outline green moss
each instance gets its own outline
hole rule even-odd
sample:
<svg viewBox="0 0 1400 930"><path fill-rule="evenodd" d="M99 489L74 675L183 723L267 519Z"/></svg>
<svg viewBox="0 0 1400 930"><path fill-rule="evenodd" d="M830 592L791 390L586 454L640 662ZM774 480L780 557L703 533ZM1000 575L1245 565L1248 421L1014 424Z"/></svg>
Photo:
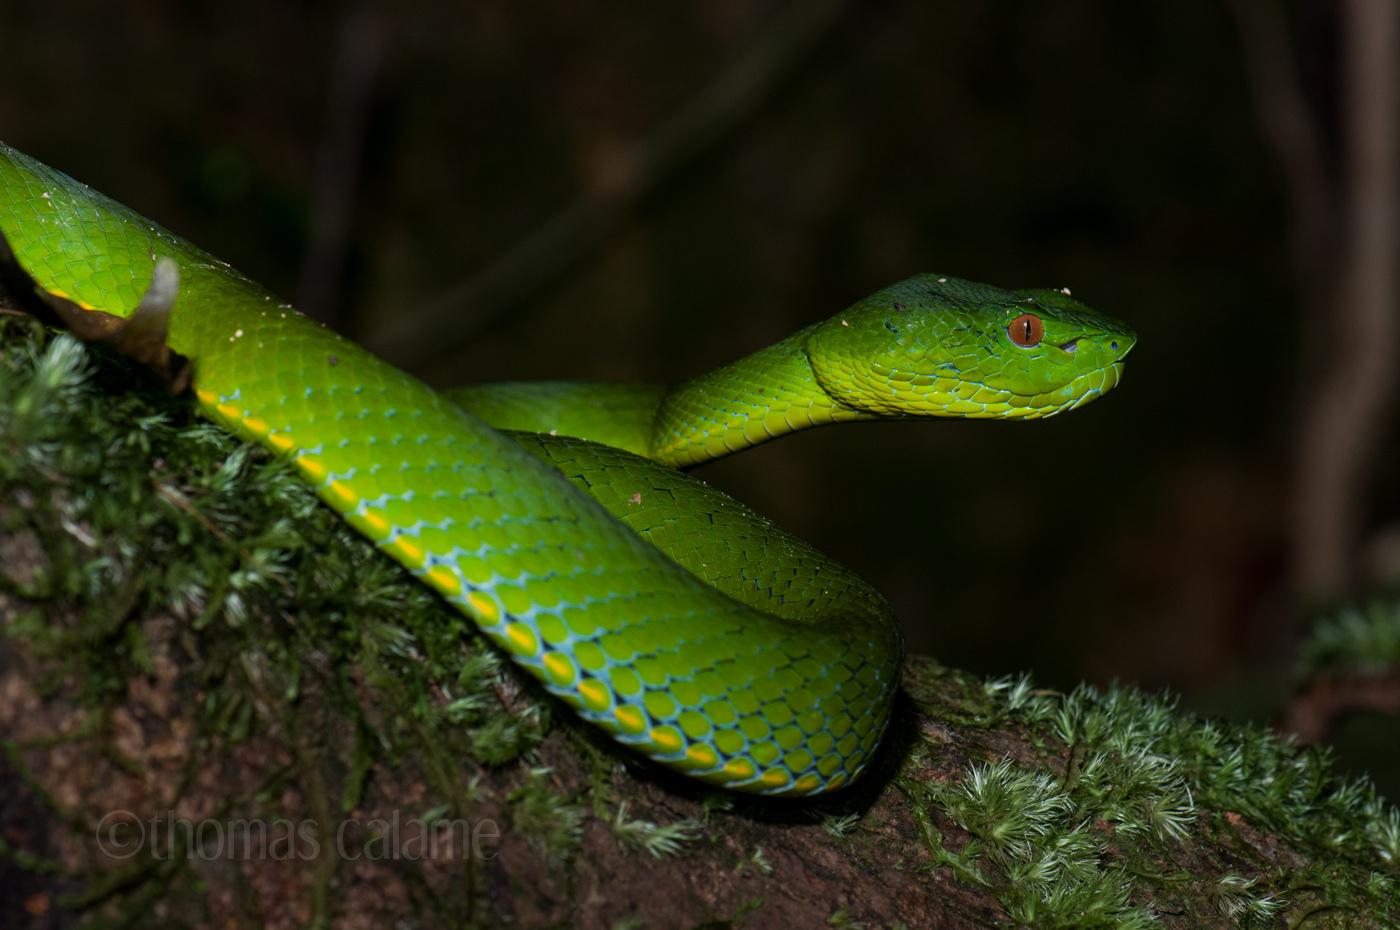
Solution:
<svg viewBox="0 0 1400 930"><path fill-rule="evenodd" d="M1105 865L1106 843L1092 829L1087 814L1054 777L1004 760L970 766L965 780L937 786L931 794L936 805L970 837L956 854L940 846L937 856L964 879L993 890L1011 918L1036 927L1151 927L1151 914L1129 903L1134 881L1124 869Z"/></svg>
<svg viewBox="0 0 1400 930"><path fill-rule="evenodd" d="M834 838L843 839L856 827L860 820L860 813L847 813L843 814L834 814L824 817L821 824L823 830Z"/></svg>
<svg viewBox="0 0 1400 930"><path fill-rule="evenodd" d="M1300 651L1300 673L1305 677L1334 673L1357 675L1378 674L1400 668L1400 602L1393 599L1378 599L1362 607L1347 607L1318 620Z"/></svg>
<svg viewBox="0 0 1400 930"><path fill-rule="evenodd" d="M859 921L846 908L838 908L827 918L827 925L838 930L865 930L865 924Z"/></svg>
<svg viewBox="0 0 1400 930"><path fill-rule="evenodd" d="M1031 743L1042 745L1043 757L1035 761L1005 757L970 763L954 780L900 785L923 810L929 847L937 862L965 882L992 890L1010 918L1035 927L1150 927L1160 923L1155 908L1176 907L1201 923L1224 920L1232 927L1270 926L1285 911L1316 926L1394 926L1400 919L1400 871L1395 839L1400 838L1400 814L1365 782L1337 778L1325 749L1303 748L1257 727L1218 724L1181 713L1172 701L1116 686L1103 692L1084 686L1067 695L1033 690L1025 678L988 681L982 690L991 703L967 716L990 728L1026 727ZM1270 852L1282 842L1310 861L1305 867ZM958 830L946 836L933 824L947 818Z"/></svg>
<svg viewBox="0 0 1400 930"><path fill-rule="evenodd" d="M494 653L470 649L467 623L362 541L316 500L287 466L198 419L186 399L170 400L143 373L107 356L94 366L85 348L66 335L49 338L27 321L0 317L0 499L19 502L3 511L6 531L37 536L43 558L27 577L5 577L6 588L35 608L12 631L46 654L82 653L93 699L150 668L137 617L166 613L203 634L221 676L256 658L257 689L295 700L310 673L302 657L313 652L337 670L358 664L385 684L399 682L414 727L450 725L467 733L474 747L497 762L516 757L538 737L539 711L527 707L506 731L495 729L500 664ZM211 690L207 710L222 732L236 733L247 726L246 701L259 695L251 690ZM47 622L66 610L79 612L68 624Z"/></svg>
<svg viewBox="0 0 1400 930"><path fill-rule="evenodd" d="M627 814L627 802L619 804L612 821L612 832L623 847L642 851L657 859L677 855L687 843L696 838L702 826L698 821L687 819L663 825L649 820L629 818Z"/></svg>
<svg viewBox="0 0 1400 930"><path fill-rule="evenodd" d="M512 827L553 860L568 860L577 850L581 840L583 824L588 812L584 806L573 802L557 793L550 781L551 771L545 767L531 770L529 779L510 794Z"/></svg>
<svg viewBox="0 0 1400 930"><path fill-rule="evenodd" d="M191 698L201 755L225 753L270 729L289 749L292 760L245 802L245 815L289 788L304 794L309 815L326 824L363 802L367 777L376 764L388 772L410 758L427 779L428 809L458 818L479 801L474 774L530 756L548 727L547 714L533 692L502 671L499 657L472 635L469 623L359 537L313 496L287 465L199 420L188 398L170 398L154 379L120 359L20 318L0 315L0 533L22 556L0 565L0 594L8 595L4 636L23 647L42 676L39 687L77 695L90 714L88 732L61 736L74 742L105 731L110 709L121 704L132 681L152 674L153 619L166 618L178 627L177 641L186 653L179 693ZM198 890L198 879L178 863L161 863L108 893L85 892L67 904L88 909L121 897L123 913L138 914L146 898L126 891L159 874L161 886ZM325 777L326 746L352 744L333 795ZM0 853L31 872L40 864L22 851L0 848ZM323 875L318 908L327 907L330 873ZM131 770L105 740L100 743L120 768ZM49 797L43 803L62 820L70 816ZM512 694L510 713L502 712L502 694ZM26 745L5 743L17 760ZM34 778L29 790L46 799Z"/></svg>

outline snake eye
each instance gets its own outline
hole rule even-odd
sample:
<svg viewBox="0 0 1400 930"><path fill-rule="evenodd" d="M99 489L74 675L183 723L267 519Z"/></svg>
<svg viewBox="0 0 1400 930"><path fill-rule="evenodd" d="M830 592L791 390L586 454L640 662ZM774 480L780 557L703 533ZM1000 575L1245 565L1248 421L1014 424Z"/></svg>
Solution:
<svg viewBox="0 0 1400 930"><path fill-rule="evenodd" d="M1007 331L1012 342L1021 347L1029 348L1039 345L1044 335L1044 324L1038 316L1030 313L1023 313L1015 318L1009 325Z"/></svg>

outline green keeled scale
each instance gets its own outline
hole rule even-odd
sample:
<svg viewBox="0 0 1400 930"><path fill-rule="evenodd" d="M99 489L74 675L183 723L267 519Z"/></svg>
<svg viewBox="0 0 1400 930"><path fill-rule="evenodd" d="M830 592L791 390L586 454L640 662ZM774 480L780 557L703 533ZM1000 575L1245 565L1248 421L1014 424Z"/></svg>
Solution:
<svg viewBox="0 0 1400 930"><path fill-rule="evenodd" d="M717 491L676 471L797 429L838 421L909 416L1035 418L1077 408L1116 386L1134 335L1058 291L1007 291L933 274L912 277L745 359L674 387L561 383L475 386L444 396L292 310L226 264L74 180L0 143L0 229L38 285L88 308L128 317L150 284L156 259L174 259L181 283L169 322L169 345L195 362L194 389L201 410L214 421L291 459L326 504L473 620L488 637L578 713L626 745L687 775L730 788L770 794L811 795L846 785L864 770L887 725L901 662L901 638L885 600L858 577Z"/></svg>

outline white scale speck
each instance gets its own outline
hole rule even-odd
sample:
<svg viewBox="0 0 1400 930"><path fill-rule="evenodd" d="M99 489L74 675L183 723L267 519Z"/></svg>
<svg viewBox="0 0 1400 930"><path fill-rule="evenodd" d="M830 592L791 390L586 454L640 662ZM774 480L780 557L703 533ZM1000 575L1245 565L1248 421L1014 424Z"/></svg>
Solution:
<svg viewBox="0 0 1400 930"><path fill-rule="evenodd" d="M1060 292L1066 296L1072 296L1070 288L1066 287L1062 287Z"/></svg>
<svg viewBox="0 0 1400 930"><path fill-rule="evenodd" d="M945 277L940 277L939 279L939 283L941 284L943 283L947 283L947 278Z"/></svg>

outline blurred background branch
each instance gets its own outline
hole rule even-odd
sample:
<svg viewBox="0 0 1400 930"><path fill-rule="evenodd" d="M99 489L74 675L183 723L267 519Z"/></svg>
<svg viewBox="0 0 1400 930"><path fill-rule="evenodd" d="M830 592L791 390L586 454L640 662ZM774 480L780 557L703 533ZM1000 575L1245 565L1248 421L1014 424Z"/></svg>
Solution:
<svg viewBox="0 0 1400 930"><path fill-rule="evenodd" d="M1296 589L1306 603L1324 602L1355 593L1359 549L1367 528L1364 516L1378 470L1377 455L1389 433L1396 385L1398 296L1395 266L1400 252L1396 212L1397 130L1397 53L1399 8L1394 4L1354 0L1339 6L1345 67L1340 76L1342 134L1339 177L1327 169L1322 132L1301 87L1284 11L1274 0L1229 0L1243 41L1258 119L1289 191L1292 265L1301 309L1302 372L1296 438L1294 560Z"/></svg>
<svg viewBox="0 0 1400 930"><path fill-rule="evenodd" d="M715 157L715 149L761 110L779 89L807 64L816 48L830 36L852 4L849 0L803 0L790 4L775 23L704 91L653 132L621 153L591 189L553 215L480 271L428 298L413 313L385 316L378 327L365 335L366 343L384 357L420 371L454 373L458 368L451 355L495 320L511 313L577 265L626 217L681 171L705 157ZM435 335L424 341L424 330Z"/></svg>
<svg viewBox="0 0 1400 930"><path fill-rule="evenodd" d="M344 291L350 264L352 236L357 224L357 208L362 198L361 179L369 142L370 114L395 38L396 22L379 11L374 3L358 2L344 12L337 31L332 71L328 84L325 123L317 149L310 197L308 239L296 304L304 313L335 328L344 327Z"/></svg>
<svg viewBox="0 0 1400 930"><path fill-rule="evenodd" d="M1327 162L1324 136L1305 93L1283 8L1276 0L1226 0L1240 34L1249 86L1261 132L1283 178L1291 214L1289 225L1292 270L1299 292L1309 304L1319 302L1328 291L1327 280L1335 255L1335 204L1337 193Z"/></svg>

